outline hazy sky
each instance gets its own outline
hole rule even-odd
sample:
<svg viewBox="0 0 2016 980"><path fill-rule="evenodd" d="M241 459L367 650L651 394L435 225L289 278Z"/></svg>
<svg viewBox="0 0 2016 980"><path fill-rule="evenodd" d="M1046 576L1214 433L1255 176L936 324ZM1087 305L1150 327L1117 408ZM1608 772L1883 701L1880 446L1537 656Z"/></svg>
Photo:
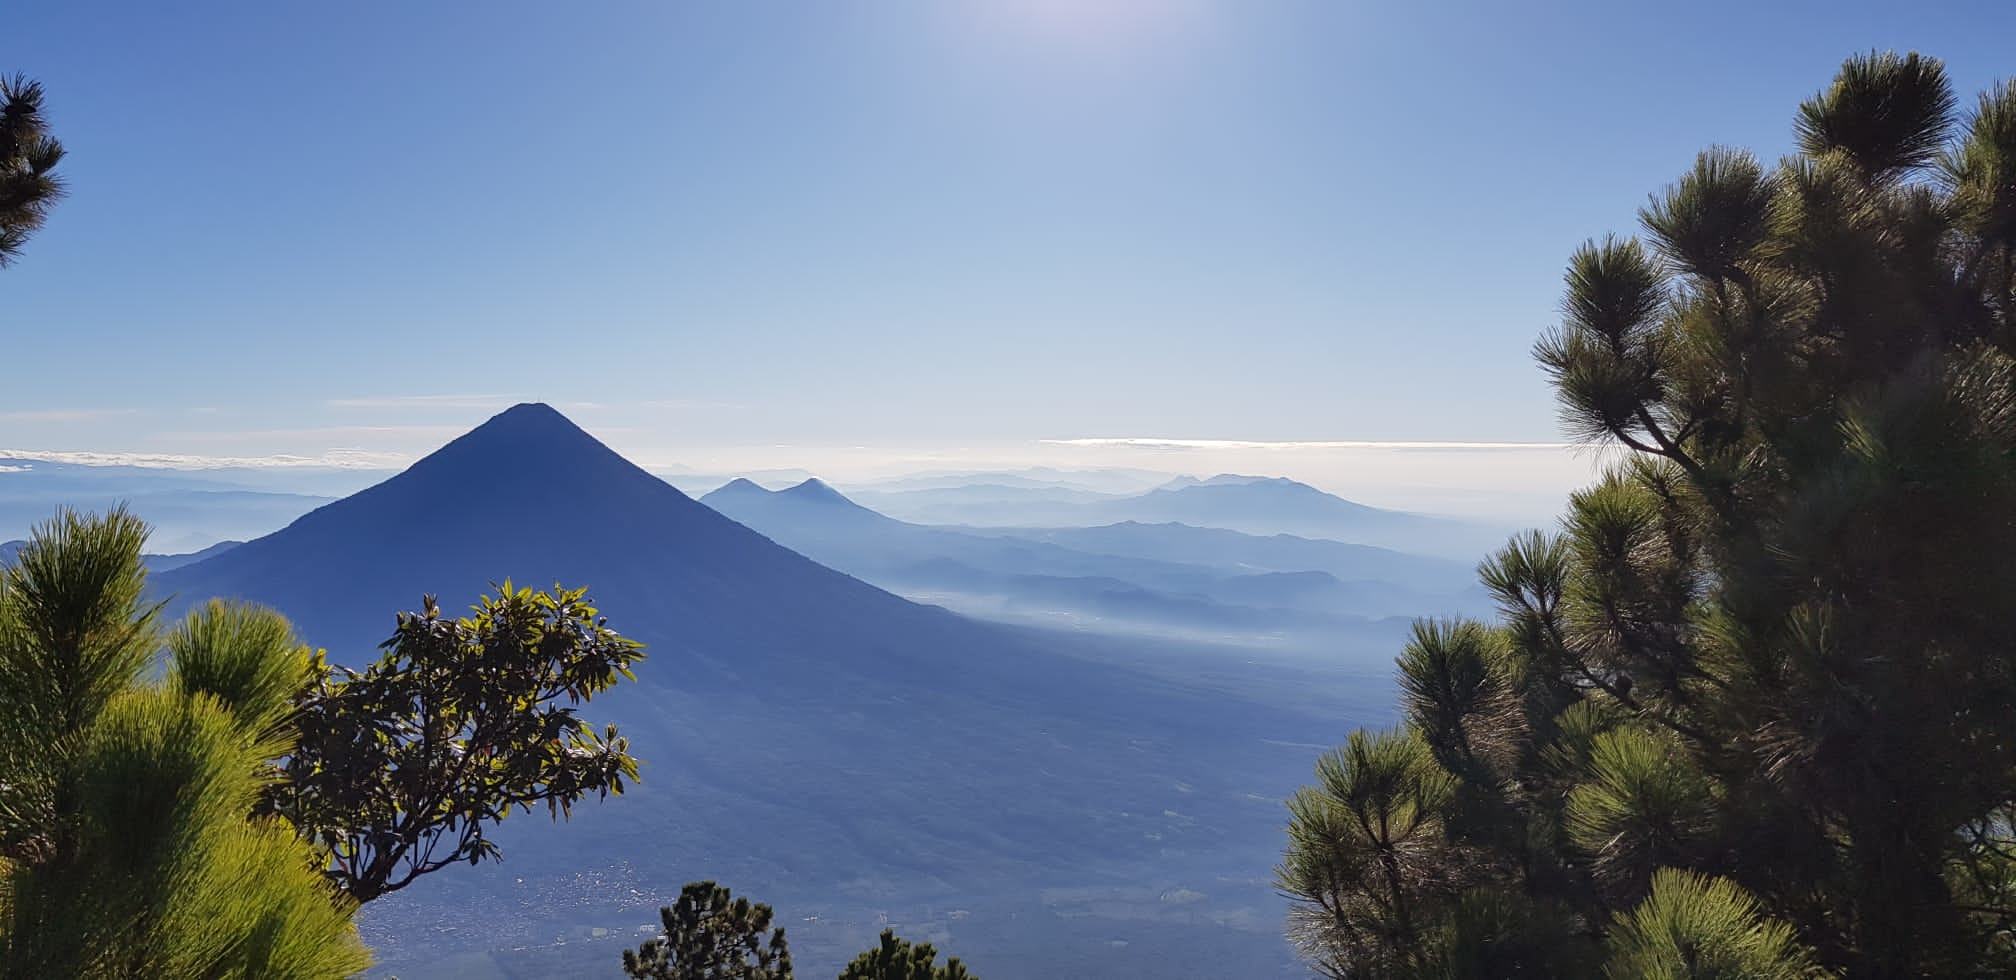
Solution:
<svg viewBox="0 0 2016 980"><path fill-rule="evenodd" d="M0 67L44 80L72 194L0 284L11 371L0 391L0 447L238 456L422 451L515 399L553 401L631 452L801 465L821 451L868 461L985 445L1041 456L1070 439L1553 442L1552 400L1527 351L1553 317L1563 259L1584 237L1631 228L1636 207L1710 142L1786 151L1791 111L1852 51L1913 47L1945 58L1965 93L2015 69L2016 3L1809 2L1535 4L1252 0L917 0L909 2L97 4L14 4L0 33ZM1164 448L1070 446L1072 459L1124 462Z"/></svg>

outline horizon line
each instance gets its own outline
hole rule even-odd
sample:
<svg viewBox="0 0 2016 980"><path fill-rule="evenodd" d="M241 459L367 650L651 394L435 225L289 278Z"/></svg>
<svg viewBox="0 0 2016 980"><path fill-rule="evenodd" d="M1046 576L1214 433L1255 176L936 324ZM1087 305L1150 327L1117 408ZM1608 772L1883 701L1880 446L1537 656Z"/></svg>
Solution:
<svg viewBox="0 0 2016 980"><path fill-rule="evenodd" d="M1092 448L1299 450L1320 449L1451 449L1474 450L1555 450L1576 448L1576 444L1556 442L1426 441L1388 440L1308 440L1286 441L1163 438L1159 437L1100 437L1096 438L1053 439L1040 440L1042 444Z"/></svg>

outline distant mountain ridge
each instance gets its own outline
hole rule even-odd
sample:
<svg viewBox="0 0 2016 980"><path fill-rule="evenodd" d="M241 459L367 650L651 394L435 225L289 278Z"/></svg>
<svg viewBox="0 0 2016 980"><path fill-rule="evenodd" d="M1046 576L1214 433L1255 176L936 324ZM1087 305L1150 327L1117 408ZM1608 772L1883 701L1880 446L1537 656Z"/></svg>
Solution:
<svg viewBox="0 0 2016 980"><path fill-rule="evenodd" d="M223 541L195 552L178 554L142 554L143 562L151 573L159 573L209 558L229 550L243 542ZM22 547L29 543L25 538L0 542L0 564L6 564L14 561Z"/></svg>
<svg viewBox="0 0 2016 980"><path fill-rule="evenodd" d="M224 541L191 553L166 555L151 555L143 556L150 571L155 573L164 572L215 557L241 545L241 541Z"/></svg>
<svg viewBox="0 0 2016 980"><path fill-rule="evenodd" d="M472 598L493 580L509 576L522 583L584 582L599 591L623 590L631 571L654 573L657 586L691 597L677 604L695 613L721 610L719 603L756 587L805 600L881 606L878 612L921 629L956 619L919 607L812 563L727 520L623 459L546 405L526 404L509 409L382 483L310 512L279 531L163 576L163 586L197 584L209 590L272 599L312 630L340 631L349 624L321 611L335 600L383 615L413 605L422 590ZM334 565L300 568L295 559L304 551L326 556ZM718 640L743 640L744 628L720 625ZM392 554L405 560L379 565Z"/></svg>
<svg viewBox="0 0 2016 980"><path fill-rule="evenodd" d="M1124 495L1094 493L1073 488L982 483L888 492L862 489L854 495L860 503L899 520L931 525L997 529L1088 527L1130 522L1148 524L1174 523L1267 536L1280 534L1375 546L1473 563L1501 544L1512 528L1367 506L1288 478L1221 473L1208 478L1177 477L1143 493Z"/></svg>
<svg viewBox="0 0 2016 980"><path fill-rule="evenodd" d="M587 586L616 628L650 645L638 679L586 709L593 720L619 722L645 764L643 785L621 801L584 810L566 827L516 819L503 826L504 877L477 870L372 905L366 923L386 964L418 964L457 948L486 949L584 922L614 927L650 910L682 881L711 876L776 902L889 904L983 895L1036 912L1038 889L1119 882L1192 882L1274 908L1264 886L1243 893L1231 886L1274 859L1279 800L1305 774L1305 755L1268 746L1323 737L1336 722L1105 662L1114 651L1067 637L985 624L893 596L790 551L638 469L544 405L520 405L501 414L382 483L308 513L281 530L155 577L156 590L178 609L218 594L275 605L339 663L362 660L425 591L458 609L494 580ZM811 965L859 944L855 935L824 939L817 923L795 928ZM496 902L514 877L571 900L566 904ZM1057 976L1055 965L1002 960L990 976ZM815 485L772 498L829 510L840 506ZM579 882L586 874L630 876L626 889L584 892ZM1242 943L1244 933L1202 925L1203 933ZM1150 662L1158 655L1130 647L1126 659ZM1163 956L1145 942L1125 956Z"/></svg>
<svg viewBox="0 0 2016 980"><path fill-rule="evenodd" d="M812 502L816 505L865 510L821 480L815 477L778 492L781 495Z"/></svg>
<svg viewBox="0 0 2016 980"><path fill-rule="evenodd" d="M737 477L701 498L703 501L708 497L724 500L746 497L753 498L759 495L766 497L774 492L746 477Z"/></svg>
<svg viewBox="0 0 2016 980"><path fill-rule="evenodd" d="M1172 626L1221 641L1258 640L1281 642L1291 633L1319 646L1321 634L1354 628L1354 620L1399 615L1448 615L1478 611L1479 603L1465 599L1470 573L1460 564L1362 546L1302 539L1270 541L1236 532L1172 524L1026 530L931 527L899 521L868 509L814 478L788 489L773 491L740 479L701 498L701 502L801 553L891 590L988 618L1130 632L1166 633Z"/></svg>
<svg viewBox="0 0 2016 980"><path fill-rule="evenodd" d="M855 494L955 488L981 484L1042 489L1073 489L1116 495L1143 492L1168 482L1169 474L1158 471L1109 467L1071 469L1041 466L1012 470L957 470L917 472L898 477L852 483L845 486L846 491Z"/></svg>
<svg viewBox="0 0 2016 980"><path fill-rule="evenodd" d="M125 493L107 487L10 491L0 484L0 537L23 535L64 508L85 512L101 512L123 504L154 527L148 545L163 552L187 553L224 540L241 540L274 530L331 499L307 495L243 490L169 489Z"/></svg>
<svg viewBox="0 0 2016 980"><path fill-rule="evenodd" d="M1255 477L1221 473L1191 485L1161 488L1137 498L1106 505L1111 509L1144 516L1131 519L1172 521L1210 527L1228 527L1223 521L1248 524L1258 520L1346 527L1354 523L1411 518L1416 516L1363 505L1285 477Z"/></svg>
<svg viewBox="0 0 2016 980"><path fill-rule="evenodd" d="M1474 581L1472 567L1466 563L1374 546L1284 534L1264 535L1171 522L1126 521L1090 527L1023 529L973 529L970 533L1006 536L1054 543L1085 552L1128 555L1184 563L1212 561L1231 563L1255 571L1290 572L1320 569L1343 581L1378 579L1413 588L1443 590Z"/></svg>
<svg viewBox="0 0 2016 980"><path fill-rule="evenodd" d="M699 502L766 535L780 526L801 529L813 525L825 531L854 532L869 530L896 530L910 527L856 503L816 478L809 478L790 487L773 491L747 480L738 479L699 498Z"/></svg>
<svg viewBox="0 0 2016 980"><path fill-rule="evenodd" d="M702 503L732 505L739 502L771 500L783 500L799 506L825 507L871 514L875 513L857 503L814 476L787 488L773 491L766 489L750 480L739 478L699 498Z"/></svg>

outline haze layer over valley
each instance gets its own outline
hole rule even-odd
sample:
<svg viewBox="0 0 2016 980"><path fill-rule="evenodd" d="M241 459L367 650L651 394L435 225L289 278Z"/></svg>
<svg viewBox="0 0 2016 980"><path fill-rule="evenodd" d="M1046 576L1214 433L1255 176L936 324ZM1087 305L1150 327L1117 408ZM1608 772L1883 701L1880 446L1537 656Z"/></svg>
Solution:
<svg viewBox="0 0 2016 980"><path fill-rule="evenodd" d="M1464 613L1486 609L1470 567L1515 525L1502 519L1434 516L1363 506L1287 478L1230 474L1196 475L1128 468L929 471L834 486L803 469L762 469L745 476L703 476L673 465L662 477L736 520L813 559L903 595L986 619L1033 626L1314 651L1387 618ZM0 454L0 541L19 537L62 505L93 511L124 502L153 521L157 568L177 563L181 556L258 537L339 496L397 472L373 467L194 465L187 461L133 463L115 455L78 463L90 454Z"/></svg>
<svg viewBox="0 0 2016 980"><path fill-rule="evenodd" d="M841 489L809 475L774 490L737 476L694 498L616 455L551 407L514 407L381 483L333 501L288 481L380 478L381 472L255 473L12 459L0 483L18 509L194 501L186 511L164 506L159 536L188 550L149 557L156 592L177 611L215 595L284 608L307 639L341 662L359 661L426 592L464 603L495 580L587 586L625 634L650 644L639 684L596 701L596 718L617 722L646 766L635 794L554 827L537 818L504 826L505 860L372 905L365 929L387 972L483 976L493 970L562 973L608 957L689 879L730 880L804 916L791 927L801 962L843 957L887 922L957 943L967 961L994 977L1053 977L1059 963L1096 964L1099 976L1298 975L1278 937L1282 906L1264 872L1278 848L1279 801L1306 776L1308 752L1346 723L1377 723L1391 713L1386 665L1410 618L1483 609L1462 550L1497 530L1471 522L1365 507L1283 478L1109 470L927 473ZM956 524L897 519L860 501L913 517L957 516ZM1050 962L1028 956L1032 935L1055 947Z"/></svg>

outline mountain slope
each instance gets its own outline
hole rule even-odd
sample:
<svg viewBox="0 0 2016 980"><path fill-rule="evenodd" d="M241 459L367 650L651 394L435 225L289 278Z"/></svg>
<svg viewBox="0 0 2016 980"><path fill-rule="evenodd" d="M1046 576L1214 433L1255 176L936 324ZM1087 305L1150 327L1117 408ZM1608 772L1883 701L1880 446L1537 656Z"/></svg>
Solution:
<svg viewBox="0 0 2016 980"><path fill-rule="evenodd" d="M242 542L224 541L195 552L175 554L142 554L142 560L150 573L159 573L207 559L237 546ZM0 564L6 564L15 560L21 548L28 543L25 538L0 542Z"/></svg>
<svg viewBox="0 0 2016 980"><path fill-rule="evenodd" d="M638 681L589 707L590 718L619 722L647 767L636 795L582 812L564 828L518 819L505 826L503 871L454 875L371 907L373 939L388 963L416 963L443 950L528 942L561 924L627 925L692 878L716 877L781 905L793 899L846 908L979 895L1009 903L1059 884L1245 881L1272 864L1279 801L1305 773L1307 752L1277 744L1326 737L1335 724L1208 688L1096 662L1106 647L1073 648L1067 638L983 624L901 599L816 563L703 506L624 460L544 405L516 406L384 483L311 512L280 531L159 576L156 585L181 607L215 594L275 604L339 661L360 661L425 591L458 608L495 579L588 586L616 628L651 645ZM498 873L551 884L563 904L492 902ZM997 964L1000 977L1057 975L1054 963ZM590 873L633 883L606 893L568 884ZM1250 894L1270 919L1279 913L1256 878ZM817 927L807 927L808 962L818 963ZM816 487L791 500L833 506ZM834 939L834 956L860 937Z"/></svg>
<svg viewBox="0 0 2016 980"><path fill-rule="evenodd" d="M1251 571L1293 572L1323 570L1343 581L1376 580L1434 592L1458 591L1475 584L1472 564L1373 546L1283 534L1263 535L1172 522L1152 523L1129 521L1100 526L1033 529L974 529L970 532L1052 543L1084 552L1126 555L1172 562L1228 565Z"/></svg>
<svg viewBox="0 0 2016 980"><path fill-rule="evenodd" d="M1194 484L1168 486L1137 497L1099 503L1092 513L1106 522L1175 523L1265 535L1285 534L1373 545L1419 553L1470 555L1501 535L1482 536L1479 530L1455 521L1366 506L1287 478L1268 478L1223 474Z"/></svg>
<svg viewBox="0 0 2016 980"><path fill-rule="evenodd" d="M298 494L235 490L202 490L170 489L141 492L121 492L102 485L95 488L43 489L36 485L25 489L0 486L0 537L20 536L64 507L80 511L101 512L122 504L147 520L153 529L148 546L164 552L192 552L224 540L239 540L270 532L330 499Z"/></svg>
<svg viewBox="0 0 2016 980"><path fill-rule="evenodd" d="M236 547L244 542L226 540L195 552L183 554L143 555L150 573L160 573L209 559Z"/></svg>
<svg viewBox="0 0 2016 980"><path fill-rule="evenodd" d="M1100 526L1128 522L1151 524L1175 523L1268 536L1281 534L1369 545L1473 563L1503 542L1509 529L1447 518L1369 507L1290 479L1222 474L1204 480L1181 476L1147 492L1128 495L1096 494L1070 488L982 484L888 492L863 490L856 499L882 513L921 524L1020 529Z"/></svg>
<svg viewBox="0 0 2016 980"><path fill-rule="evenodd" d="M1046 622L1126 633L1205 635L1226 643L1245 637L1275 644L1288 635L1318 643L1327 634L1356 627L1358 617L1453 614L1472 610L1456 600L1472 577L1460 564L1342 543L1290 540L1355 557L1355 575L1346 583L1320 565L1244 565L1236 555L1285 557L1297 550L1239 533L1165 525L1100 528L1027 531L932 527L897 521L861 506L815 479L788 489L772 492L747 481L735 481L700 500L793 550L885 588L982 617L1017 622ZM1084 539L1095 547L1062 544L1063 538ZM1153 551L1184 553L1173 560Z"/></svg>
<svg viewBox="0 0 2016 980"><path fill-rule="evenodd" d="M801 532L859 533L870 531L891 531L905 525L856 503L815 477L783 490L770 491L746 479L738 479L699 498L701 503L745 525L767 534L778 527Z"/></svg>
<svg viewBox="0 0 2016 980"><path fill-rule="evenodd" d="M715 679L738 676L760 656L765 667L800 662L841 644L854 654L842 661L819 655L823 668L852 670L886 656L929 668L981 642L1002 642L994 631L930 607L919 606L814 563L723 517L626 461L544 405L521 405L505 412L381 484L308 513L279 531L161 576L160 587L188 598L201 593L254 597L286 610L311 638L378 639L393 610L414 607L422 591L438 593L451 608L507 576L522 584L588 584L613 612L676 628L676 637L661 638ZM817 629L779 620L768 607L785 602L795 607L797 624L816 620ZM360 614L382 621L360 635ZM947 652L921 652L936 643Z"/></svg>
<svg viewBox="0 0 2016 980"><path fill-rule="evenodd" d="M887 490L878 488L856 488L852 495L859 503L897 519L928 525L1000 525L1049 526L1075 523L1094 506L1124 499L1118 495L1065 486L1006 483L964 483L950 486Z"/></svg>

